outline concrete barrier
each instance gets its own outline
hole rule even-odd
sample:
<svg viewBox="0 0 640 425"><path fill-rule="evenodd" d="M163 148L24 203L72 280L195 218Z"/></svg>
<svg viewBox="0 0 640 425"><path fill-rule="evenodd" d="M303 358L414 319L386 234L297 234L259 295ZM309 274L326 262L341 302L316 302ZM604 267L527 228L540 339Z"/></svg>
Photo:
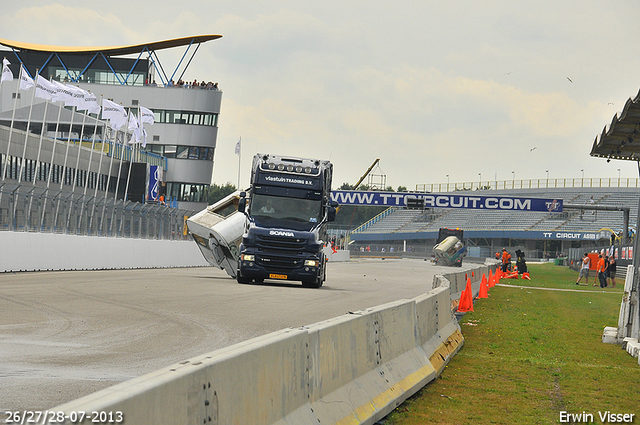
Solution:
<svg viewBox="0 0 640 425"><path fill-rule="evenodd" d="M39 233L0 231L0 272L19 271L64 270L88 270L144 268L209 266L193 241L175 241L68 235L51 233Z"/></svg>
<svg viewBox="0 0 640 425"><path fill-rule="evenodd" d="M402 300L317 324L309 327L311 368L310 373L310 406L321 424L359 424L386 416L394 408L436 376L435 370L429 362L428 357L416 341L416 302L412 300Z"/></svg>
<svg viewBox="0 0 640 425"><path fill-rule="evenodd" d="M419 389L439 375L446 364L464 343L458 324L450 309L450 288L447 280L444 284L414 299L398 301L348 314L299 329L288 329L276 332L181 362L153 373L141 376L52 409L71 416L75 412L101 412L105 415L121 415L124 424L266 424L293 425L317 423L328 424L372 424L386 415ZM83 421L73 418L65 423L92 423L90 417Z"/></svg>

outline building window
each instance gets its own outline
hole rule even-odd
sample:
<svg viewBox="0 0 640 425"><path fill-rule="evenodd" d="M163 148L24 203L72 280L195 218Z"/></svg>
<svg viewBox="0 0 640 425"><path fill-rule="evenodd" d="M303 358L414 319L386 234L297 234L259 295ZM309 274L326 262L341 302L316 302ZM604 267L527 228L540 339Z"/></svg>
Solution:
<svg viewBox="0 0 640 425"><path fill-rule="evenodd" d="M149 144L145 149L149 152L169 158L202 160L213 161L214 153L214 148L210 147L199 147L179 145L163 145Z"/></svg>
<svg viewBox="0 0 640 425"><path fill-rule="evenodd" d="M177 183L173 182L167 182L167 196L171 199L184 202L207 202L206 195L209 186L204 184Z"/></svg>
<svg viewBox="0 0 640 425"><path fill-rule="evenodd" d="M217 118L218 114L201 112L166 110L154 110L154 120L156 123L177 124L212 126L217 126Z"/></svg>
<svg viewBox="0 0 640 425"><path fill-rule="evenodd" d="M164 152L163 156L167 157L168 158L175 158L176 156L177 146L175 145L165 145L164 148Z"/></svg>

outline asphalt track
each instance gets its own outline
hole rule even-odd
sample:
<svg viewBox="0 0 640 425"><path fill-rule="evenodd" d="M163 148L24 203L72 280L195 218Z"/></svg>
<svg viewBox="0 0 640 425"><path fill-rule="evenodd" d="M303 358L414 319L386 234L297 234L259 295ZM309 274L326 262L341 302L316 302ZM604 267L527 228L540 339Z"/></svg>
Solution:
<svg viewBox="0 0 640 425"><path fill-rule="evenodd" d="M303 326L351 312L405 298L412 298L429 290L435 274L461 270L435 266L422 260L398 259L365 259L328 265L327 281L321 289L304 288L297 282L269 281L262 285L240 285L220 270L208 267L203 268L11 273L0 274L0 412L23 410L45 410L115 384L189 358L280 329ZM466 264L462 270L474 267Z"/></svg>

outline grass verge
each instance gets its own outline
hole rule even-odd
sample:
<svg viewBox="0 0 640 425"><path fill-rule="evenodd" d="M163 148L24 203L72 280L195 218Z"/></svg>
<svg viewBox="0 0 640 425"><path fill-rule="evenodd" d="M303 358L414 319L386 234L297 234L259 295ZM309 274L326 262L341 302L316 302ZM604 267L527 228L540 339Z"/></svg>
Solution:
<svg viewBox="0 0 640 425"><path fill-rule="evenodd" d="M441 375L396 409L383 421L385 425L443 424L556 424L561 422L560 411L576 414L586 413L593 415L593 423L602 423L598 412L635 414L633 423L640 423L640 366L637 359L632 357L618 345L602 344L601 337L604 326L616 326L624 283L618 280L616 288L595 288L591 278L588 286L576 286L577 273L566 268L549 264L529 266L532 281L501 279L501 285L490 289L488 299L476 300L473 312L467 313L460 322L465 341L464 346L452 360ZM567 289L571 291L559 291L553 289Z"/></svg>

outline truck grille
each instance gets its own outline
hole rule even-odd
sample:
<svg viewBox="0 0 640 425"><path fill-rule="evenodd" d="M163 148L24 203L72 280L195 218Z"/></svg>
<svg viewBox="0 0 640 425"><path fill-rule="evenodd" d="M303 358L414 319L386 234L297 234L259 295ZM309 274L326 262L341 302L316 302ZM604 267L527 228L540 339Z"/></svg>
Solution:
<svg viewBox="0 0 640 425"><path fill-rule="evenodd" d="M259 235L256 240L258 248L263 249L275 250L292 251L300 251L305 248L306 242L304 239L299 239L291 237L270 236L266 235Z"/></svg>
<svg viewBox="0 0 640 425"><path fill-rule="evenodd" d="M285 256L271 255L266 255L263 253L261 253L256 256L256 263L261 266L268 270L273 271L280 271L289 273L294 270L300 267L303 260L299 258L293 258Z"/></svg>
<svg viewBox="0 0 640 425"><path fill-rule="evenodd" d="M300 257L300 253L305 249L307 243L305 239L268 235L258 235L256 240L258 249L256 257L256 263L268 270L289 273L302 267L304 260Z"/></svg>

